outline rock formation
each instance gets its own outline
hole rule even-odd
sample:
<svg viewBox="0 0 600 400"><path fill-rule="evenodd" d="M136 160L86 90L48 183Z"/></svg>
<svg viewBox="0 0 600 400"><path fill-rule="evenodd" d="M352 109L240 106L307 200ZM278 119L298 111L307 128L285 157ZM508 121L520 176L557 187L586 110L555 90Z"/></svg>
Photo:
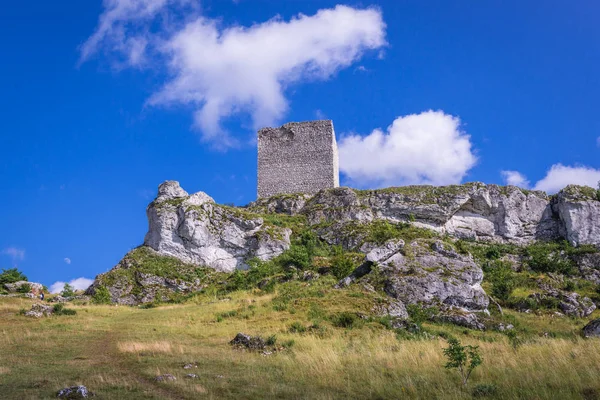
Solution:
<svg viewBox="0 0 600 400"><path fill-rule="evenodd" d="M219 205L205 193L188 194L173 180L159 185L158 196L147 208L149 227L143 246L130 252L112 271L99 275L86 294L94 295L102 288L113 303L134 304L173 300L178 296L200 291L211 285L227 285L228 273L248 268L253 258L265 261L281 255L300 239L299 235L292 237L291 225L297 232L310 232L329 246L337 245L357 256L364 255L364 262L337 285L341 288L357 282L387 295L388 302L373 306L376 313L385 314L399 321L407 320L411 306L437 310L432 318L478 329L484 329L479 317L488 314L489 298L482 288L483 272L479 261L457 245L457 238L481 246L506 243L509 248L520 249L538 241L566 240L573 246L584 246L582 251L556 252L547 256L562 263L593 283L600 283L600 250L600 204L596 191L590 188L570 186L552 197L542 192L475 183L443 187L415 186L366 191L343 188L322 190L315 194L285 194L260 199L246 207L230 207ZM542 286L524 301L524 306L551 304L564 314L576 317L588 316L597 307L591 299L560 286ZM258 282L258 287L291 279L318 279L320 272L298 269L296 265L285 265L286 269L300 272L284 278L280 276ZM520 251L506 256L505 261L515 269L528 267L527 252ZM293 263L302 255L289 251L284 258Z"/></svg>
<svg viewBox="0 0 600 400"><path fill-rule="evenodd" d="M486 185L481 182L441 187L427 186L412 186L372 190L356 190L345 187L321 191L299 208L299 202L305 199L288 195L286 204L280 198L262 199L250 205L250 209L272 209L292 215L304 214L312 225L328 225L338 242L340 226L349 221L362 223L380 220L395 222L410 222L414 225L456 237L480 241L526 244L536 240L553 240L563 238L575 245L586 244L600 245L600 203L591 188L569 186L553 197L539 191L530 191L511 186ZM322 235L327 236L327 230L321 230Z"/></svg>
<svg viewBox="0 0 600 400"><path fill-rule="evenodd" d="M161 254L175 257L185 262L212 268L216 270L230 272L236 269L247 269L246 261L253 257L266 260L278 255L289 247L291 230L268 224L261 218L234 208L217 205L211 197L202 192L189 195L174 181L167 181L160 185L157 198L147 207L149 229L144 241L145 245L157 251Z"/></svg>

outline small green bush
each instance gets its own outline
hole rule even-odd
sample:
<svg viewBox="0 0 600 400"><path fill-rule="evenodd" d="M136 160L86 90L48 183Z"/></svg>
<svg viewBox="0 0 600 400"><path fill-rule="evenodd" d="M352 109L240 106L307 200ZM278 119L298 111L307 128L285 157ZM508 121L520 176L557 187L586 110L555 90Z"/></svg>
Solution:
<svg viewBox="0 0 600 400"><path fill-rule="evenodd" d="M289 330L290 333L305 333L307 329L306 328L304 325L297 321L295 322L294 322L290 325Z"/></svg>
<svg viewBox="0 0 600 400"><path fill-rule="evenodd" d="M110 304L112 300L111 297L109 290L104 286L99 286L95 288L94 293L92 297L92 302L96 304Z"/></svg>
<svg viewBox="0 0 600 400"><path fill-rule="evenodd" d="M574 261L568 256L590 251L587 247L582 249L575 248L565 241L559 243L555 242L539 242L532 244L525 248L526 264L534 271L544 273L560 273L568 276L576 273Z"/></svg>
<svg viewBox="0 0 600 400"><path fill-rule="evenodd" d="M274 346L276 344L277 340L277 339L276 335L271 335L265 340L265 344L268 346Z"/></svg>
<svg viewBox="0 0 600 400"><path fill-rule="evenodd" d="M456 369L461 377L462 385L466 386L473 370L478 366L482 364L483 360L479 352L479 347L469 345L463 346L458 339L454 338L447 339L449 347L442 350L448 361L445 366L446 369Z"/></svg>
<svg viewBox="0 0 600 400"><path fill-rule="evenodd" d="M2 269L2 272L0 274L0 287L7 283L12 283L20 281L26 281L29 279L23 273L16 268L9 269Z"/></svg>
<svg viewBox="0 0 600 400"><path fill-rule="evenodd" d="M54 305L53 310L53 315L75 315L77 314L76 310L68 309L64 307L64 304L59 303Z"/></svg>
<svg viewBox="0 0 600 400"><path fill-rule="evenodd" d="M61 296L66 297L73 297L76 295L75 292L74 288L69 284L67 283L66 282L63 289L61 292Z"/></svg>
<svg viewBox="0 0 600 400"><path fill-rule="evenodd" d="M31 292L31 285L29 284L24 284L17 288L17 293L27 293Z"/></svg>
<svg viewBox="0 0 600 400"><path fill-rule="evenodd" d="M409 304L406 308L410 318L412 322L418 326L418 328L421 328L422 323L432 319L439 313L439 309L436 307L425 307L421 305L415 304Z"/></svg>
<svg viewBox="0 0 600 400"><path fill-rule="evenodd" d="M499 260L485 262L483 266L484 275L484 279L492 284L492 288L490 293L493 297L501 302L507 302L517 285L517 274L512 269L509 263L503 262Z"/></svg>
<svg viewBox="0 0 600 400"><path fill-rule="evenodd" d="M352 273L357 266L354 262L351 257L346 254L340 254L332 257L332 266L331 271L337 279L341 279L346 277Z"/></svg>
<svg viewBox="0 0 600 400"><path fill-rule="evenodd" d="M473 397L479 398L493 396L497 394L498 390L497 386L493 384L478 384L473 388L472 393Z"/></svg>
<svg viewBox="0 0 600 400"><path fill-rule="evenodd" d="M334 326L342 328L346 328L351 329L359 324L360 319L355 313L347 312L341 312L331 316L330 319Z"/></svg>

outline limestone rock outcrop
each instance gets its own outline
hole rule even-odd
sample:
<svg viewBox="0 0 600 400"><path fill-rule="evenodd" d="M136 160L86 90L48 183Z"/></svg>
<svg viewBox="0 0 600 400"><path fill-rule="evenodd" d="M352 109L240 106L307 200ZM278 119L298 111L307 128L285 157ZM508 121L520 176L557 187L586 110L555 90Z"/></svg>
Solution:
<svg viewBox="0 0 600 400"><path fill-rule="evenodd" d="M15 293L19 291L23 286L27 286L28 287L28 291L33 291L37 293L41 293L43 289L43 285L40 283L25 281L16 281L18 282L4 284L4 288L9 292L11 293Z"/></svg>
<svg viewBox="0 0 600 400"><path fill-rule="evenodd" d="M334 232L339 232L345 223L360 223L382 220L398 223L410 221L413 225L430 229L456 237L481 241L514 243L520 245L540 240L568 239L573 245L588 244L600 246L600 202L589 193L593 189L570 186L551 198L543 192L525 190L512 186L487 185L480 183L440 187L428 186L413 186L364 191L344 187L322 191L313 196L299 212L305 215L311 225L324 226L320 233L326 239L339 238ZM353 244L356 242L346 240L336 244ZM284 210L292 215L295 210Z"/></svg>
<svg viewBox="0 0 600 400"><path fill-rule="evenodd" d="M600 245L600 199L597 192L585 187L570 185L558 193L554 203L554 207L560 219L560 232L562 236L574 245L583 244L593 244Z"/></svg>
<svg viewBox="0 0 600 400"><path fill-rule="evenodd" d="M383 292L405 305L418 305L424 307L436 307L442 313L436 317L481 330L484 326L478 322L475 313L480 312L487 313L489 300L481 286L483 272L470 256L461 255L444 247L443 243L439 241L432 243L415 241L407 245L402 240L392 239L381 246L373 249L366 255L364 263L348 277L342 280L338 286L345 286L362 277L368 281L374 279L373 285L382 285ZM372 270L376 265L377 273L371 278Z"/></svg>
<svg viewBox="0 0 600 400"><path fill-rule="evenodd" d="M230 272L234 270L247 268L246 261L252 257L267 260L280 254L289 247L291 230L270 225L261 218L236 208L217 205L212 198L205 193L200 192L190 195L181 188L178 182L168 181L159 186L158 197L146 208L149 222L149 229L144 241L145 245L164 255L173 256L185 262L212 268L216 270Z"/></svg>
<svg viewBox="0 0 600 400"><path fill-rule="evenodd" d="M600 337L600 319L595 319L591 321L582 329L582 333L584 337Z"/></svg>

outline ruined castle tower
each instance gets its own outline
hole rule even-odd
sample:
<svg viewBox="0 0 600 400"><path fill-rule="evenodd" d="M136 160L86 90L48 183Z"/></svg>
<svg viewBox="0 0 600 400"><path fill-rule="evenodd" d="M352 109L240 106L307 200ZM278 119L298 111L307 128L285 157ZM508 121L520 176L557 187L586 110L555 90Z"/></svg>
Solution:
<svg viewBox="0 0 600 400"><path fill-rule="evenodd" d="M294 122L288 123L278 128L264 128L258 131L258 197L267 197L278 194L293 193L316 193L320 189L339 187L339 175L338 152L332 120L318 120L305 122Z"/></svg>

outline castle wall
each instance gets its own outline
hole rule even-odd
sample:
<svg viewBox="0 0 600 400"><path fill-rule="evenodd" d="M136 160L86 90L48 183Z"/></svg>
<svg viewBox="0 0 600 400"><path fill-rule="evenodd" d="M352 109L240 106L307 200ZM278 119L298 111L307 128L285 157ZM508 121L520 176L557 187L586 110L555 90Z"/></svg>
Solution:
<svg viewBox="0 0 600 400"><path fill-rule="evenodd" d="M258 197L264 197L286 193L315 193L320 190L339 186L339 168L337 147L332 120L318 120L320 121L298 122L288 123L278 128L263 128L258 133Z"/></svg>

